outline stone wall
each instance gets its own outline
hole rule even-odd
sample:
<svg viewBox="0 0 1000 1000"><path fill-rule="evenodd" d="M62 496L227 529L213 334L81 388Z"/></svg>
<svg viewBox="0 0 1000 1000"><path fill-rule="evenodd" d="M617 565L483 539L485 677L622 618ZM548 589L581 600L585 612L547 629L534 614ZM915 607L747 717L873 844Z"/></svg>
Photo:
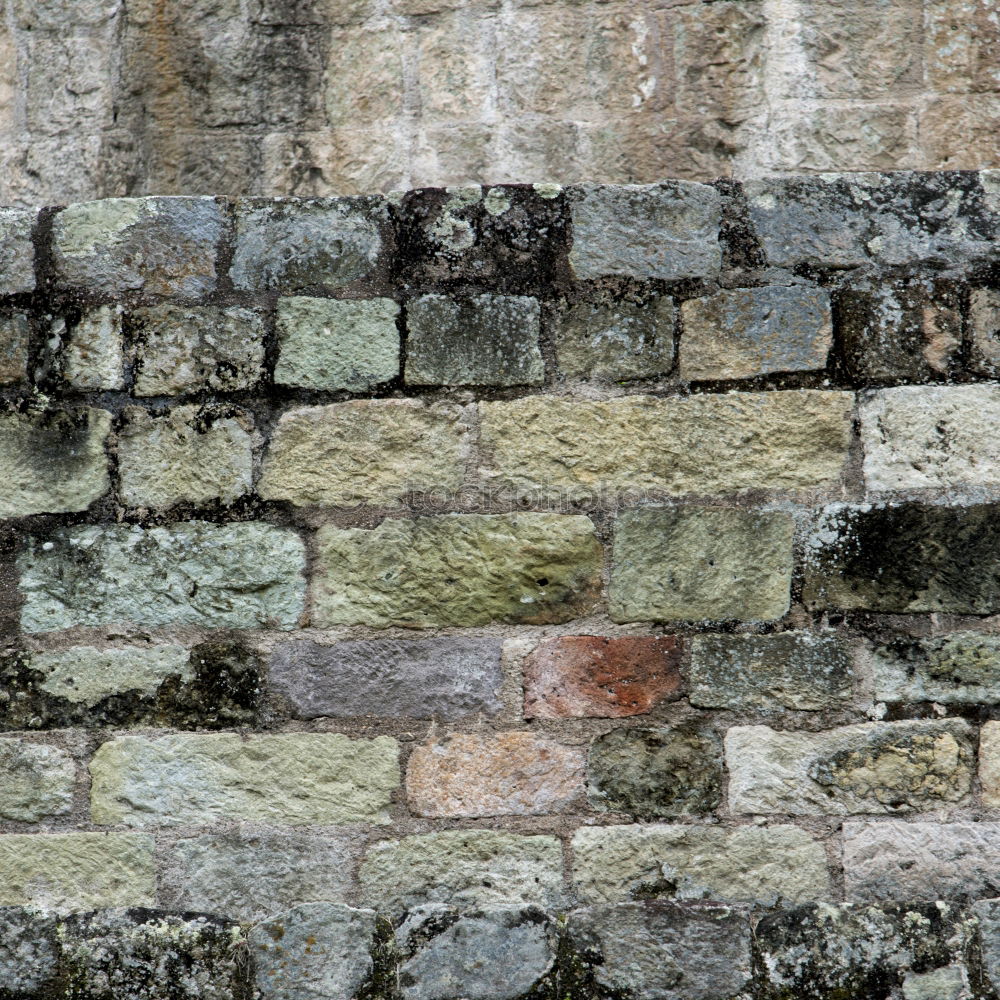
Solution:
<svg viewBox="0 0 1000 1000"><path fill-rule="evenodd" d="M125 195L341 195L433 185L522 182L655 182L665 178L757 177L792 172L1000 167L1000 25L994 0L306 0L5 0L0 42L0 203L36 204Z"/></svg>
<svg viewBox="0 0 1000 1000"><path fill-rule="evenodd" d="M1000 986L1000 358L1000 175L988 171L623 187L493 187L335 200L114 199L0 216L0 519L0 996L5 1000L447 998L987 998Z"/></svg>

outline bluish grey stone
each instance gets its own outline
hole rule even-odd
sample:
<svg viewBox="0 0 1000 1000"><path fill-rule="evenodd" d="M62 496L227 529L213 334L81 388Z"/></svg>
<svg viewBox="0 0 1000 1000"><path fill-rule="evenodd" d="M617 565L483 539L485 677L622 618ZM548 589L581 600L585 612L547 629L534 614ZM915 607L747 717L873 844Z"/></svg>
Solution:
<svg viewBox="0 0 1000 1000"><path fill-rule="evenodd" d="M56 937L56 920L54 916L18 907L1 907L0 912L0 988L9 996L33 996L48 986L53 988L58 968L59 948Z"/></svg>
<svg viewBox="0 0 1000 1000"><path fill-rule="evenodd" d="M35 288L34 265L34 249L32 241L32 233L36 217L35 210L4 208L0 210L0 294L7 295L31 291Z"/></svg>

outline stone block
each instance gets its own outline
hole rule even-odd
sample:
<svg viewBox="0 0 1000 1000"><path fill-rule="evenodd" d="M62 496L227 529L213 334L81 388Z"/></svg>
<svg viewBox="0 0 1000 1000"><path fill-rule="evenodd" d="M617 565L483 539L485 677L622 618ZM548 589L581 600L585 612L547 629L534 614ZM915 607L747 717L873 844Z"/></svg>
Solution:
<svg viewBox="0 0 1000 1000"><path fill-rule="evenodd" d="M374 529L323 527L317 532L318 557L312 592L312 618L322 628L342 624L423 627L451 625L478 626L494 621L533 624L565 622L588 612L599 594L603 554L591 521L584 516L528 513L504 515L448 515L410 519L387 519Z"/></svg>
<svg viewBox="0 0 1000 1000"><path fill-rule="evenodd" d="M995 162L993 153L1000 116L1000 94L992 93L948 95L929 100L920 110L918 127L923 149L922 161L930 170L979 170L983 165Z"/></svg>
<svg viewBox="0 0 1000 1000"><path fill-rule="evenodd" d="M777 731L765 726L730 727L725 739L730 808L737 813L779 813L792 815L919 812L967 802L971 793L975 754L968 724L960 720L924 720L851 725L820 732Z"/></svg>
<svg viewBox="0 0 1000 1000"><path fill-rule="evenodd" d="M421 110L421 116L432 121L481 121L488 113L495 92L496 18L493 12L473 4L462 4L460 9L443 11L415 22L411 44L416 70L416 100Z"/></svg>
<svg viewBox="0 0 1000 1000"><path fill-rule="evenodd" d="M565 746L533 733L515 731L484 735L459 733L417 747L410 756L406 776L406 790L411 810L417 815L435 817L519 815L541 815L569 811L580 804L584 789L584 759L581 749Z"/></svg>
<svg viewBox="0 0 1000 1000"><path fill-rule="evenodd" d="M36 30L65 31L68 25L78 25L82 27L96 27L115 20L121 9L120 0L15 0L13 7L15 22L19 29L31 31Z"/></svg>
<svg viewBox="0 0 1000 1000"><path fill-rule="evenodd" d="M981 956L981 967L988 985L995 989L1000 980L1000 906L996 900L979 900L971 906L972 913L979 923L978 943ZM962 1000L961 994L954 1000Z"/></svg>
<svg viewBox="0 0 1000 1000"><path fill-rule="evenodd" d="M149 627L186 624L225 628L295 627L303 610L305 556L302 541L294 531L252 521L220 525L194 521L144 529L137 526L81 526L57 529L46 539L32 538L18 562L23 603L22 627L31 633L91 625L131 622Z"/></svg>
<svg viewBox="0 0 1000 1000"><path fill-rule="evenodd" d="M681 307L683 330L680 353L679 374L685 380L736 379L778 372L823 370L832 344L832 325L829 296L825 290L808 286L772 286L724 290L709 297L687 300Z"/></svg>
<svg viewBox="0 0 1000 1000"><path fill-rule="evenodd" d="M977 288L971 291L969 299L969 308L968 321L971 339L971 352L970 365L975 372L982 375L993 376L1000 374L1000 289Z"/></svg>
<svg viewBox="0 0 1000 1000"><path fill-rule="evenodd" d="M524 296L503 296L487 294L460 299L435 294L423 296L409 303L407 309L408 340L404 379L408 385L538 385L544 380L544 365L539 346L540 310L538 299Z"/></svg>
<svg viewBox="0 0 1000 1000"><path fill-rule="evenodd" d="M32 235L36 219L36 211L17 208L2 208L0 212L0 294L7 295L33 291L36 287L34 271L35 256Z"/></svg>
<svg viewBox="0 0 1000 1000"><path fill-rule="evenodd" d="M111 428L111 414L103 409L88 408L75 411L63 410L0 413L0 517L20 517L34 514L82 511L108 491L110 484L105 446Z"/></svg>
<svg viewBox="0 0 1000 1000"><path fill-rule="evenodd" d="M396 324L399 307L392 299L348 300L323 299L300 296L280 298L278 302L276 324L279 341L279 355L275 365L274 378L277 384L317 390L344 390L360 393L397 377L399 373L399 334Z"/></svg>
<svg viewBox="0 0 1000 1000"><path fill-rule="evenodd" d="M109 130L114 124L115 91L112 73L112 48L105 36L64 27L57 33L27 32L23 35L24 113L28 132L56 134L78 129L85 134Z"/></svg>
<svg viewBox="0 0 1000 1000"><path fill-rule="evenodd" d="M336 71L326 73L324 95L327 120L334 124L364 125L396 120L403 115L405 97L404 68L409 40L399 24L381 18L372 25L337 27L330 34L330 44L336 55Z"/></svg>
<svg viewBox="0 0 1000 1000"><path fill-rule="evenodd" d="M141 291L148 295L175 296L192 300L212 292L216 285L215 258L224 223L221 206L211 197L159 197L139 199L115 198L72 205L59 212L53 222L53 262L58 282L64 286L96 288L109 292Z"/></svg>
<svg viewBox="0 0 1000 1000"><path fill-rule="evenodd" d="M658 898L689 900L709 899L729 902L790 903L825 898L830 891L824 848L800 828L788 825L764 827L742 826L727 830L717 826L653 824L580 828L572 837L573 879L580 899L591 904Z"/></svg>
<svg viewBox="0 0 1000 1000"><path fill-rule="evenodd" d="M609 598L610 615L614 621L733 620L772 620L780 618L789 610L794 526L790 515L778 512L757 512L731 509L651 507L624 512L616 521Z"/></svg>
<svg viewBox="0 0 1000 1000"><path fill-rule="evenodd" d="M822 710L844 706L852 697L853 672L850 647L837 631L815 632L787 632L763 635L703 634L692 637L689 673L691 703L699 707L736 710L761 709Z"/></svg>
<svg viewBox="0 0 1000 1000"><path fill-rule="evenodd" d="M324 406L295 408L282 415L274 431L264 461L258 492L264 499L287 500L298 505L352 506L360 504L395 505L410 493L455 494L463 482L470 439L468 422L461 407L447 404L429 404L416 400L356 400Z"/></svg>
<svg viewBox="0 0 1000 1000"><path fill-rule="evenodd" d="M30 329L27 315L20 313L15 313L0 317L0 385L17 385L23 383L28 378L28 355L30 336Z"/></svg>
<svg viewBox="0 0 1000 1000"><path fill-rule="evenodd" d="M499 693L503 678L501 663L502 642L494 638L455 637L420 640L377 640L345 641L329 646L305 640L278 644L272 653L269 672L270 690L289 703L296 718L368 716L453 719L480 713L492 717L502 709Z"/></svg>
<svg viewBox="0 0 1000 1000"><path fill-rule="evenodd" d="M979 777L982 803L986 808L993 809L1000 807L1000 723L990 721L984 723L980 731L979 756Z"/></svg>
<svg viewBox="0 0 1000 1000"><path fill-rule="evenodd" d="M34 998L47 988L53 989L58 972L61 949L57 936L57 919L54 914L41 912L31 907L5 907L0 913L0 978L9 994Z"/></svg>
<svg viewBox="0 0 1000 1000"><path fill-rule="evenodd" d="M217 820L255 821L287 826L357 822L386 823L390 795L399 784L398 744L387 736L366 740L329 733L268 734L249 737L229 734L174 734L157 737L123 735L101 745L91 761L91 810L94 823L138 826L203 825Z"/></svg>
<svg viewBox="0 0 1000 1000"><path fill-rule="evenodd" d="M564 636L542 641L523 662L525 718L552 718L585 717L613 718L647 714L656 706L680 698L683 685L680 669L683 641L676 636L610 638L598 636Z"/></svg>
<svg viewBox="0 0 1000 1000"><path fill-rule="evenodd" d="M77 322L67 328L63 318L53 322L53 335L61 337L66 334L67 342L62 346L61 376L72 389L84 391L111 391L125 389L122 329L122 311L120 306L102 306L82 314Z"/></svg>
<svg viewBox="0 0 1000 1000"><path fill-rule="evenodd" d="M3 819L25 822L36 822L69 812L72 804L76 775L75 763L69 754L55 746L8 738L0 739L0 815Z"/></svg>
<svg viewBox="0 0 1000 1000"><path fill-rule="evenodd" d="M1000 29L991 0L930 0L927 6L923 45L928 83L933 92L966 94L1000 92L1000 70L997 63L1000 58Z"/></svg>
<svg viewBox="0 0 1000 1000"><path fill-rule="evenodd" d="M643 279L675 280L716 276L721 264L721 251L718 241L720 222L720 201L718 193L712 187L685 181L668 181L656 185L586 186L570 190L573 238L569 259L574 274L579 280L614 275ZM635 240L636 231L644 234L642 240Z"/></svg>

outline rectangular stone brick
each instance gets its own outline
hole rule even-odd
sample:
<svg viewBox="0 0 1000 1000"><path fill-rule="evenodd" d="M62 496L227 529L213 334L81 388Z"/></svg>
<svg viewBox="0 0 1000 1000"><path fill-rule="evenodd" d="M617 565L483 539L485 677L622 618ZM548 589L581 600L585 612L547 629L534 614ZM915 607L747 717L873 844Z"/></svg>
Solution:
<svg viewBox="0 0 1000 1000"><path fill-rule="evenodd" d="M966 803L972 789L974 754L969 725L962 720L925 720L851 725L820 732L777 731L766 726L732 727L726 734L726 763L730 774L729 795L731 809L738 813L780 813L793 815L871 813L893 813L928 810Z"/></svg>
<svg viewBox="0 0 1000 1000"><path fill-rule="evenodd" d="M84 910L106 907L153 907L155 898L154 841L150 836L131 833L72 833L68 834L0 834L0 906L26 906L63 911Z"/></svg>
<svg viewBox="0 0 1000 1000"><path fill-rule="evenodd" d="M16 385L26 381L28 373L28 355L30 331L28 317L22 313L15 313L0 317L0 385Z"/></svg>
<svg viewBox="0 0 1000 1000"><path fill-rule="evenodd" d="M125 388L122 328L122 310L120 306L102 306L84 313L67 331L65 320L59 318L53 324L53 334L68 341L62 346L61 373L66 383L75 389L85 391L121 390Z"/></svg>
<svg viewBox="0 0 1000 1000"><path fill-rule="evenodd" d="M277 644L270 660L269 678L271 690L289 703L295 716L302 718L371 716L454 719L477 713L493 716L503 707L498 697L503 678L501 663L502 641L490 638L451 637L419 640L347 641L328 646L304 640Z"/></svg>
<svg viewBox="0 0 1000 1000"><path fill-rule="evenodd" d="M456 493L463 481L470 438L468 421L462 407L446 404L427 404L417 400L357 400L325 406L297 408L283 414L274 430L257 490L264 499L289 500L298 505L356 505L362 503L395 505L410 492L433 493L443 496Z"/></svg>
<svg viewBox="0 0 1000 1000"><path fill-rule="evenodd" d="M321 627L345 624L423 627L455 625L475 626L494 621L534 624L565 622L588 612L599 594L603 554L591 521L584 516L527 513L504 515L448 515L410 519L386 519L375 529L321 527L317 533L318 554L312 589L312 618Z"/></svg>
<svg viewBox="0 0 1000 1000"><path fill-rule="evenodd" d="M0 818L24 822L37 822L70 812L76 781L76 766L70 754L57 746L13 738L0 739Z"/></svg>
<svg viewBox="0 0 1000 1000"><path fill-rule="evenodd" d="M680 377L687 380L736 379L777 372L823 370L832 344L832 325L829 296L825 290L808 286L773 286L724 290L710 297L687 300L681 307L683 330L680 353Z"/></svg>
<svg viewBox="0 0 1000 1000"><path fill-rule="evenodd" d="M252 521L222 525L193 521L143 529L137 526L81 526L58 529L47 538L29 538L27 551L19 558L20 588L24 598L21 626L29 633L128 622L151 627L184 624L226 628L295 627L303 610L305 556L302 541L294 531Z"/></svg>
<svg viewBox="0 0 1000 1000"><path fill-rule="evenodd" d="M979 775L982 803L987 808L1000 808L1000 723L991 721L983 724L980 731L979 758Z"/></svg>
<svg viewBox="0 0 1000 1000"><path fill-rule="evenodd" d="M926 15L926 27L923 39L927 78L933 92L976 93L1000 91L1000 26L991 0L928 0Z"/></svg>
<svg viewBox="0 0 1000 1000"><path fill-rule="evenodd" d="M0 213L0 294L7 295L33 291L35 287L34 264L34 250L32 235L37 211L14 208L1 208Z"/></svg>
<svg viewBox="0 0 1000 1000"><path fill-rule="evenodd" d="M354 822L387 823L390 797L399 783L398 744L387 736L364 740L326 732L247 736L228 734L177 734L155 737L124 735L101 745L91 761L91 810L94 823L138 826L201 825L228 820L253 821L280 825L333 824Z"/></svg>
<svg viewBox="0 0 1000 1000"><path fill-rule="evenodd" d="M580 899L594 904L653 898L708 899L733 902L788 903L828 897L830 887L823 847L799 827L784 825L724 829L717 826L653 824L579 828L572 838L573 880Z"/></svg>
<svg viewBox="0 0 1000 1000"><path fill-rule="evenodd" d="M751 489L802 490L835 483L842 473L850 440L852 394L832 391L797 390L755 393L731 393L669 398L635 396L599 401L533 395L509 402L481 402L482 444L485 455L481 475L520 496L601 498L607 492L638 490L674 494L729 494Z"/></svg>
<svg viewBox="0 0 1000 1000"><path fill-rule="evenodd" d="M818 633L790 632L762 635L721 634L695 636L691 639L690 686L689 697L692 704L703 708L819 710L841 706L851 699L853 674L850 649L840 634L831 630Z"/></svg>
<svg viewBox="0 0 1000 1000"><path fill-rule="evenodd" d="M968 324L971 338L970 367L979 374L994 376L1000 373L1000 289L979 288L971 291L969 299Z"/></svg>
<svg viewBox="0 0 1000 1000"><path fill-rule="evenodd" d="M608 608L614 622L730 619L771 620L781 618L789 609L792 565L793 520L789 514L714 508L649 507L626 511L616 521Z"/></svg>

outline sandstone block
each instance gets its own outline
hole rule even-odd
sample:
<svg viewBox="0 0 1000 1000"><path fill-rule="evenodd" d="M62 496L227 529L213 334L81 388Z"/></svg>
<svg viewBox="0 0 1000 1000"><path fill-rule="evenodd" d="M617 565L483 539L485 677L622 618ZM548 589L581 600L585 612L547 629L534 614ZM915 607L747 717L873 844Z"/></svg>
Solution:
<svg viewBox="0 0 1000 1000"><path fill-rule="evenodd" d="M110 484L105 446L111 424L111 413L101 409L86 408L78 411L40 411L25 413L8 412L0 415L0 517L18 517L41 513L54 513L83 510L107 492Z"/></svg>
<svg viewBox="0 0 1000 1000"><path fill-rule="evenodd" d="M765 726L732 727L725 737L730 807L736 813L785 813L790 815L872 813L892 813L929 810L967 801L972 788L974 756L969 726L962 720L930 720L851 725L821 732L777 731Z"/></svg>
<svg viewBox="0 0 1000 1000"><path fill-rule="evenodd" d="M824 849L799 827L780 825L765 828L744 826L728 830L713 826L655 824L580 828L573 836L573 877L580 899L590 903L609 903L635 899L670 898L685 900L712 899L732 902L789 903L826 897L830 891Z"/></svg>
<svg viewBox="0 0 1000 1000"><path fill-rule="evenodd" d="M462 299L433 294L423 296L409 303L407 310L408 344L404 378L408 385L460 384L500 385L541 384L544 378L544 365L539 347L540 309L538 300L530 297L485 294Z"/></svg>
<svg viewBox="0 0 1000 1000"><path fill-rule="evenodd" d="M121 321L122 307L102 306L85 313L67 332L64 320L60 319L53 324L53 333L58 336L68 333L68 342L62 347L62 378L74 389L85 391L121 390L125 388L123 343Z"/></svg>
<svg viewBox="0 0 1000 1000"><path fill-rule="evenodd" d="M916 639L903 636L874 647L871 656L875 699L888 702L914 702L929 701L941 704L990 704L1000 702L1000 637L976 632L962 632L930 638Z"/></svg>
<svg viewBox="0 0 1000 1000"><path fill-rule="evenodd" d="M793 521L784 513L757 513L730 509L649 507L628 511L618 517L615 532L609 601L611 619L622 622L649 620L722 620L727 619L772 620L782 617L788 610L792 567Z"/></svg>
<svg viewBox="0 0 1000 1000"><path fill-rule="evenodd" d="M970 294L968 319L971 337L971 366L977 373L989 376L1000 374L1000 289L972 289Z"/></svg>
<svg viewBox="0 0 1000 1000"><path fill-rule="evenodd" d="M542 641L524 661L524 714L526 718L600 717L611 718L646 714L657 705L680 697L683 683L680 671L682 640L676 636L609 638L598 636L566 636Z"/></svg>
<svg viewBox="0 0 1000 1000"><path fill-rule="evenodd" d="M37 822L46 818L67 813L71 808L76 776L74 761L68 753L53 746L12 739L0 739L0 818L25 822Z"/></svg>
<svg viewBox="0 0 1000 1000"><path fill-rule="evenodd" d="M395 624L423 627L446 625L482 625L494 620L535 624L567 621L588 611L599 593L602 552L591 522L586 517L527 513L508 515L451 515L411 519L387 519L373 530L324 526L317 533L318 559L313 592L313 619L318 625L363 624L383 627Z"/></svg>
<svg viewBox="0 0 1000 1000"><path fill-rule="evenodd" d="M154 198L115 198L72 205L59 212L53 222L53 261L59 283L68 286L98 287L109 292L140 290L150 295L169 295L192 299L212 292L216 284L215 256L223 228L223 211L215 199L207 197L158 197Z"/></svg>
<svg viewBox="0 0 1000 1000"><path fill-rule="evenodd" d="M990 721L983 724L980 733L979 756L979 775L982 803L987 808L1000 808L1000 723Z"/></svg>
<svg viewBox="0 0 1000 1000"><path fill-rule="evenodd" d="M399 334L396 324L399 307L393 300L384 298L355 301L286 296L278 301L276 322L280 346L274 374L276 384L320 390L343 390L361 392L393 379L399 374Z"/></svg>
<svg viewBox="0 0 1000 1000"><path fill-rule="evenodd" d="M2 208L0 212L0 283L0 294L7 295L33 291L35 287L34 266L34 251L32 236L36 215L36 211L14 208Z"/></svg>
<svg viewBox="0 0 1000 1000"><path fill-rule="evenodd" d="M460 733L416 748L410 756L406 779L406 789L411 808L417 815L442 817L453 816L539 815L566 811L579 804L583 794L584 764L582 752L528 732L506 732L484 736Z"/></svg>
<svg viewBox="0 0 1000 1000"><path fill-rule="evenodd" d="M503 678L501 663L502 642L489 638L450 637L421 640L346 641L327 646L303 640L276 645L270 661L269 678L271 690L286 700L299 718L371 716L452 719L479 713L494 715L503 707L498 697Z"/></svg>
<svg viewBox="0 0 1000 1000"><path fill-rule="evenodd" d="M841 475L849 444L852 395L815 389L756 393L707 394L663 399L639 395L599 401L533 395L509 402L481 402L483 461L482 476L520 496L602 498L604 493L633 490L673 494L729 494L751 489L803 490L834 483Z"/></svg>
<svg viewBox="0 0 1000 1000"><path fill-rule="evenodd" d="M152 906L155 894L155 879L153 859L154 842L152 837L130 833L72 833L68 834L0 834L0 906L26 906L64 911L123 906Z"/></svg>
<svg viewBox="0 0 1000 1000"><path fill-rule="evenodd" d="M804 286L766 286L758 288L723 290L710 297L687 300L681 307L683 334L680 353L680 376L686 380L735 379L776 372L822 370L826 365L826 359L832 344L832 322L828 292L821 289Z"/></svg>
<svg viewBox="0 0 1000 1000"><path fill-rule="evenodd" d="M283 414L273 434L257 490L263 498L289 500L297 504L356 505L360 503L395 504L409 492L455 493L462 484L470 433L461 409L453 405L394 400L357 400L325 406L297 408Z"/></svg>
<svg viewBox="0 0 1000 1000"><path fill-rule="evenodd" d="M407 41L398 22L379 20L375 25L353 26L336 29L331 33L331 45L337 53L337 72L326 74L325 103L328 120L335 123L346 122L360 126L393 122L404 114L404 64Z"/></svg>
<svg viewBox="0 0 1000 1000"><path fill-rule="evenodd" d="M715 276L721 264L721 252L718 241L720 221L720 201L718 193L708 186L685 181L669 181L658 185L598 186L584 187L570 191L573 238L569 264L578 280L617 275L636 278L673 280ZM634 234L641 231L645 237L637 241Z"/></svg>
<svg viewBox="0 0 1000 1000"><path fill-rule="evenodd" d="M386 810L392 793L399 783L398 744L388 737L355 740L339 734L318 733L261 735L245 739L228 734L175 734L158 737L123 736L102 744L91 761L91 807L94 823L146 826L207 823L220 820L251 820L291 826L313 823L388 822Z"/></svg>
<svg viewBox="0 0 1000 1000"><path fill-rule="evenodd" d="M923 48L928 81L934 90L962 94L1000 91L1000 70L997 65L997 54L1000 50L1000 29L989 0L933 0L928 6Z"/></svg>
<svg viewBox="0 0 1000 1000"><path fill-rule="evenodd" d="M850 649L837 632L788 632L765 635L705 634L691 638L690 702L702 708L819 710L843 705L851 699L853 674Z"/></svg>
<svg viewBox="0 0 1000 1000"><path fill-rule="evenodd" d="M27 314L15 313L0 318L0 385L15 385L24 382L28 375L28 354L30 331Z"/></svg>
<svg viewBox="0 0 1000 1000"><path fill-rule="evenodd" d="M80 526L55 530L47 539L30 538L27 550L19 559L20 585L24 598L21 626L31 633L79 626L131 622L147 626L194 624L224 628L271 627L290 628L298 622L304 604L304 548L297 533L254 521L219 525L192 521L143 529L137 526Z"/></svg>

